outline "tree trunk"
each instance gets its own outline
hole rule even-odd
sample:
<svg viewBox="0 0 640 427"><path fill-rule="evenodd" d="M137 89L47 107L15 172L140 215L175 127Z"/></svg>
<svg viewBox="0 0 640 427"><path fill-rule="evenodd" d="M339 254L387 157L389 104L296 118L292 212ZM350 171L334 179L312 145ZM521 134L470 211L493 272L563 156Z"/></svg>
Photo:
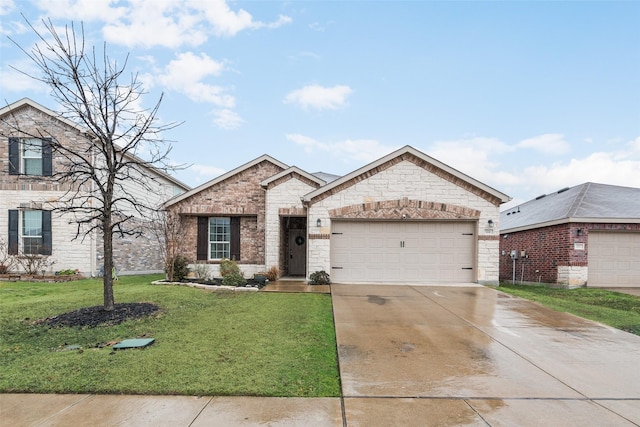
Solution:
<svg viewBox="0 0 640 427"><path fill-rule="evenodd" d="M110 216L106 216L103 220L103 241L104 263L103 286L104 310L113 312L115 303L114 301L113 284L113 269L114 265L113 260L113 246L112 242L113 236L111 230L111 221Z"/></svg>

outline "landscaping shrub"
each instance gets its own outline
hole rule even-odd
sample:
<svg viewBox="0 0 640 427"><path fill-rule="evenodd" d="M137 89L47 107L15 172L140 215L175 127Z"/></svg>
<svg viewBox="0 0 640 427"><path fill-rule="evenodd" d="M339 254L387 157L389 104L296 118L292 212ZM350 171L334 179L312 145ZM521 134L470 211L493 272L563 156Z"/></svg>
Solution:
<svg viewBox="0 0 640 427"><path fill-rule="evenodd" d="M239 267L238 268L237 262L229 259L224 259L221 261L220 268L220 275L223 277L230 274L236 274L241 276L242 278L242 274Z"/></svg>
<svg viewBox="0 0 640 427"><path fill-rule="evenodd" d="M222 285L227 286L233 286L237 287L246 285L247 281L240 272L229 272L223 276L222 281Z"/></svg>
<svg viewBox="0 0 640 427"><path fill-rule="evenodd" d="M189 269L188 267L189 261L186 257L182 256L177 256L174 260L174 272L173 279L177 281L181 281L187 277L189 273Z"/></svg>
<svg viewBox="0 0 640 427"><path fill-rule="evenodd" d="M0 274L7 274L9 273L9 269L8 266L4 265L5 264L0 264Z"/></svg>
<svg viewBox="0 0 640 427"><path fill-rule="evenodd" d="M310 280L309 284L312 285L328 285L331 283L329 274L323 270L319 271L317 271L312 273L310 276Z"/></svg>
<svg viewBox="0 0 640 427"><path fill-rule="evenodd" d="M271 266L265 274L267 280L272 281L276 281L280 276L280 271L278 267L276 266Z"/></svg>

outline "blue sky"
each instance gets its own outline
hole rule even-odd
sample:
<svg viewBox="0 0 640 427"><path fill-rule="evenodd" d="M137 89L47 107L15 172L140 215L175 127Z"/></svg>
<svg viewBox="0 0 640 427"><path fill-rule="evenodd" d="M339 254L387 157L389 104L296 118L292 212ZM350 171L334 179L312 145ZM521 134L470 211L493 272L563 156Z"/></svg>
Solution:
<svg viewBox="0 0 640 427"><path fill-rule="evenodd" d="M148 94L142 104L149 107L164 93L160 116L164 122L186 122L164 136L173 141L172 161L193 165L176 176L193 187L265 153L310 172L345 174L407 144L515 198L506 207L564 187L591 181L640 188L640 2L634 1L349 1L288 1L142 0L132 1L88 0L0 0L0 97L4 105L26 96L55 110L47 88L12 71L8 65L30 72L33 66L7 36L29 49L37 39L22 20L21 12L37 27L41 18L51 18L56 25L83 21L89 43L100 45L106 41L111 57L120 59L130 52L130 71L139 72Z"/></svg>

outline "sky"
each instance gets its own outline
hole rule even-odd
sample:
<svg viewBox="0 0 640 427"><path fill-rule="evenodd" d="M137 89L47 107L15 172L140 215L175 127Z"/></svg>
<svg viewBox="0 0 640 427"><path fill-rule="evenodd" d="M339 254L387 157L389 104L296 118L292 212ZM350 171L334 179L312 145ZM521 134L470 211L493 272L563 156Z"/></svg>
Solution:
<svg viewBox="0 0 640 427"><path fill-rule="evenodd" d="M164 123L184 122L163 136L172 142L171 161L191 166L174 174L193 188L264 154L312 173L318 170L343 176L407 144L513 198L503 209L554 191L587 182L640 187L640 1L239 1L201 0L0 0L0 99L3 105L27 97L53 110L58 109L47 87L11 68L38 75L34 65L11 39L28 51L38 39L24 18L40 29L42 19L51 19L56 26L84 24L86 43L101 47L106 43L110 58L121 61L129 54L128 71L137 73L147 93L140 104L148 109L164 94L158 118Z"/></svg>

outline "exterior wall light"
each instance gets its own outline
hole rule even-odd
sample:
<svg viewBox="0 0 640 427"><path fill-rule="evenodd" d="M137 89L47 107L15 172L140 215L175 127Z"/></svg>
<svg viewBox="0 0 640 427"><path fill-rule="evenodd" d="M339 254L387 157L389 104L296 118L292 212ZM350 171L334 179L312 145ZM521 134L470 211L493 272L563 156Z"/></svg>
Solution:
<svg viewBox="0 0 640 427"><path fill-rule="evenodd" d="M494 221L491 219L489 219L488 222L488 227L490 228L494 228Z"/></svg>
<svg viewBox="0 0 640 427"><path fill-rule="evenodd" d="M322 222L321 219L317 219L316 224L317 227L321 227L322 226Z"/></svg>
<svg viewBox="0 0 640 427"><path fill-rule="evenodd" d="M576 231L576 235L578 236L582 236L583 234L583 230L580 228L579 227Z"/></svg>

